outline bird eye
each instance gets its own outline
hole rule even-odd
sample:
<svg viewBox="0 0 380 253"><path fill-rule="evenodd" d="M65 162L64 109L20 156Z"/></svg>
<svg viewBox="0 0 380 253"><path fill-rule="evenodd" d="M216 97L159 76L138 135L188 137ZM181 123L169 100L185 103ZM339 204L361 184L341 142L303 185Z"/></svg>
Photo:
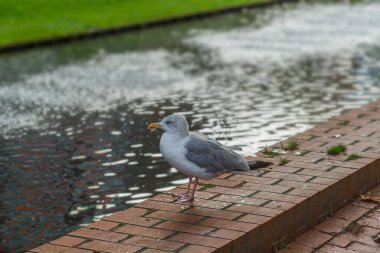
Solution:
<svg viewBox="0 0 380 253"><path fill-rule="evenodd" d="M169 124L173 123L174 122L168 120L164 123Z"/></svg>

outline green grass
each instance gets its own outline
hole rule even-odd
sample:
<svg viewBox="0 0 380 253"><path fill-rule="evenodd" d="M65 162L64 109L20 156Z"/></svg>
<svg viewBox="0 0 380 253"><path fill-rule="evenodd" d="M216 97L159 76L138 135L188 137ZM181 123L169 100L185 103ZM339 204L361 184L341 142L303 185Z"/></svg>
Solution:
<svg viewBox="0 0 380 253"><path fill-rule="evenodd" d="M287 151L290 150L294 150L298 149L299 145L300 144L296 141L298 140L289 140L289 141L285 143L286 144L281 143L281 147L282 149Z"/></svg>
<svg viewBox="0 0 380 253"><path fill-rule="evenodd" d="M85 32L130 24L135 24L178 16L236 6L244 4L265 3L273 0L212 0L208 1L202 0L119 0L32 0L0 0L0 46L24 42L70 35L78 33Z"/></svg>
<svg viewBox="0 0 380 253"><path fill-rule="evenodd" d="M281 154L275 150L268 147L265 147L262 151L261 149L261 153L262 153L268 157L272 158Z"/></svg>
<svg viewBox="0 0 380 253"><path fill-rule="evenodd" d="M330 155L337 155L342 153L346 151L346 146L343 144L339 144L332 146L327 149L327 153Z"/></svg>
<svg viewBox="0 0 380 253"><path fill-rule="evenodd" d="M347 159L347 161L355 160L361 158L360 156L354 153L352 153L352 155L351 153Z"/></svg>
<svg viewBox="0 0 380 253"><path fill-rule="evenodd" d="M213 188L217 185L212 184L200 183L198 184L201 186L198 190L198 191L202 191L206 190L210 188Z"/></svg>
<svg viewBox="0 0 380 253"><path fill-rule="evenodd" d="M280 160L278 165L281 166L282 166L286 165L289 161L287 158L283 157L280 159Z"/></svg>

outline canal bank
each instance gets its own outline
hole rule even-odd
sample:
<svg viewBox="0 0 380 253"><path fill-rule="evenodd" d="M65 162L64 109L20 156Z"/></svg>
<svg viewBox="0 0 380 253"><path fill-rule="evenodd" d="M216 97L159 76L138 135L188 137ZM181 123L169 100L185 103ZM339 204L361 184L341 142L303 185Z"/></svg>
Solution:
<svg viewBox="0 0 380 253"><path fill-rule="evenodd" d="M363 194L380 183L380 99L358 109L354 109L276 144L257 154L258 159L270 160L275 164L263 170L259 176L251 172L239 174L224 174L215 179L207 181L192 204L179 203L171 196L172 192L182 191L186 184L180 186L169 192L163 192L124 211L118 212L51 242L30 250L30 252L62 251L67 252L92 252L96 251L117 252L271 252L282 247L309 229L314 227L349 203L359 194ZM283 149L291 141L299 144L293 151L286 151L273 157L266 151ZM339 154L331 155L327 153L338 144L345 147ZM286 164L280 165L285 158Z"/></svg>

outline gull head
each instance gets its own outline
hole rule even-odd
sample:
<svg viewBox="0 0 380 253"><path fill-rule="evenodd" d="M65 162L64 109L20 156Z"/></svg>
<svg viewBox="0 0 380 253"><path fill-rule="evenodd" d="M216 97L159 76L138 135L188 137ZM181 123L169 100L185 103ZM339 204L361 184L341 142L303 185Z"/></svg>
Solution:
<svg viewBox="0 0 380 253"><path fill-rule="evenodd" d="M185 117L179 114L174 114L169 116L168 116L161 120L160 122L156 123L152 123L148 125L148 128L151 129L159 128L168 133L172 134L176 134L182 136L187 136L189 132L189 125Z"/></svg>

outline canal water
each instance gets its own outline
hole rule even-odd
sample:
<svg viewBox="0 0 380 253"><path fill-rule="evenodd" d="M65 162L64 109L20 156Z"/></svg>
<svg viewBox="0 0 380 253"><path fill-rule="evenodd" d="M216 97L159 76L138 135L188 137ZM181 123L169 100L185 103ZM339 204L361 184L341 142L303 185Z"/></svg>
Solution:
<svg viewBox="0 0 380 253"><path fill-rule="evenodd" d="M226 145L241 147L244 155L252 155L263 146L272 144L336 115L347 109L357 107L380 97L380 3L376 1L355 1L354 5L346 1L325 1L318 4L312 3L290 4L257 10L251 10L190 22L136 32L0 56L0 251L19 252L50 240L116 211L125 209L157 193L165 191L186 182L185 177L169 166L159 154L158 145L160 133L147 131L146 125L174 112L184 113L190 123L191 129L210 135Z"/></svg>

